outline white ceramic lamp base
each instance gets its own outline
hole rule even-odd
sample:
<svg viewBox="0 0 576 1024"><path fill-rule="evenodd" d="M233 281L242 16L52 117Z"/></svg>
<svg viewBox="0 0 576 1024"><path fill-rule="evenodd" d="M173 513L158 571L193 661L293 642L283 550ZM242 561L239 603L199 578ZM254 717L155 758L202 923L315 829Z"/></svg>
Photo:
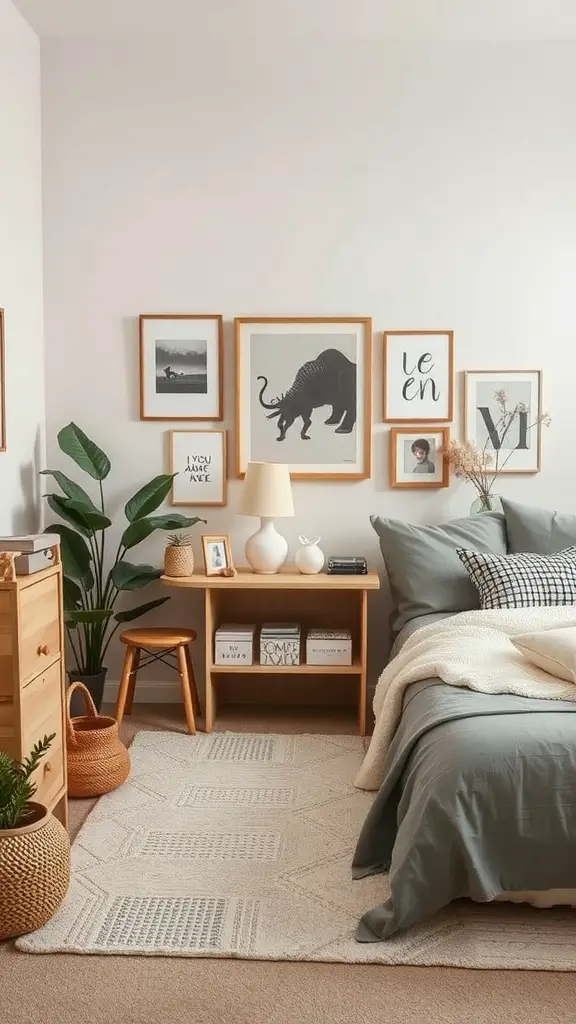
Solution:
<svg viewBox="0 0 576 1024"><path fill-rule="evenodd" d="M255 574L273 574L278 572L285 563L288 555L288 542L276 531L272 519L262 517L260 529L246 541L245 552L247 561Z"/></svg>

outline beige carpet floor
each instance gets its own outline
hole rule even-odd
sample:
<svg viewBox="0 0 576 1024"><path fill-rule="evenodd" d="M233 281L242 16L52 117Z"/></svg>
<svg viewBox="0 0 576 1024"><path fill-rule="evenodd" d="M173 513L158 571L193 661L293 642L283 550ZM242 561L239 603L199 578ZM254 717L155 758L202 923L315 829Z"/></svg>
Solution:
<svg viewBox="0 0 576 1024"><path fill-rule="evenodd" d="M9 943L0 945L0 1019L3 1024L25 1024L38 1019L44 1024L225 1024L357 1024L488 1024L494 1021L509 1024L575 1024L576 983L572 974L500 971L466 971L456 969L198 959L148 958L53 955L37 956L20 953ZM350 718L287 712L250 712L243 710L222 714L217 727L236 731L346 733L351 730ZM184 732L178 707L136 707L123 732L127 740L141 728L177 728ZM76 831L92 806L92 800L71 803L71 830Z"/></svg>

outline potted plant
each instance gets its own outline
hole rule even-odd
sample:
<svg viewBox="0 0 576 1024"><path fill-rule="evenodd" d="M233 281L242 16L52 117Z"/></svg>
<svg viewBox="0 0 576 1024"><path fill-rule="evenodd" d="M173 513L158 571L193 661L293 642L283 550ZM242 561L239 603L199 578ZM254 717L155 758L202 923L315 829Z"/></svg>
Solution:
<svg viewBox="0 0 576 1024"><path fill-rule="evenodd" d="M60 905L68 889L70 865L70 844L67 832L59 821L42 804L32 801L37 787L30 779L55 737L53 733L37 743L23 762L13 760L0 750L0 940L23 934L41 927L50 919Z"/></svg>
<svg viewBox="0 0 576 1024"><path fill-rule="evenodd" d="M107 532L113 524L105 507L103 483L112 468L108 456L72 421L57 434L59 448L98 485L95 502L86 490L59 470L44 470L44 474L53 477L62 493L45 494L49 507L65 522L48 525L46 532L60 535L63 573L65 624L76 667L68 673L71 682L82 681L87 687L98 710L101 706L106 674L105 656L112 638L119 627L162 605L168 598L158 598L128 609L116 610L117 601L124 592L143 589L161 576L161 570L147 564L134 564L127 556L130 551L157 530L170 530L192 526L203 520L174 513L153 515L170 491L174 474L161 474L142 487L126 504L124 510L127 521L110 566L107 561Z"/></svg>
<svg viewBox="0 0 576 1024"><path fill-rule="evenodd" d="M168 536L164 558L164 569L165 575L173 577L181 577L192 576L194 569L194 555L191 542L191 537L187 534L180 534L176 533Z"/></svg>

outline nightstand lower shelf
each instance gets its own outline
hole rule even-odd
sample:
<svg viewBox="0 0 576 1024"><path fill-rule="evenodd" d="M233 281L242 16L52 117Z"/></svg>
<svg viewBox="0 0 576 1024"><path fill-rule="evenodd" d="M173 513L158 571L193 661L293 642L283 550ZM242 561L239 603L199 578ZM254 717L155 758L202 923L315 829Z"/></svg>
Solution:
<svg viewBox="0 0 576 1024"><path fill-rule="evenodd" d="M215 674L276 675L313 675L317 674L326 675L355 675L362 674L363 669L360 663L354 663L348 666L338 665L311 665L305 664L285 666L274 666L257 664L249 665L235 665L225 666L214 664L209 667L209 671Z"/></svg>

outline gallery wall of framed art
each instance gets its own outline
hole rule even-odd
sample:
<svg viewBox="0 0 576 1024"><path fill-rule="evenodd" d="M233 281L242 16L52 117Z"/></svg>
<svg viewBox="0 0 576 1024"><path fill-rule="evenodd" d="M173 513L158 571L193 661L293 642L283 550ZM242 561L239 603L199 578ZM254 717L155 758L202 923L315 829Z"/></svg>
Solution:
<svg viewBox="0 0 576 1024"><path fill-rule="evenodd" d="M242 477L249 461L281 462L289 465L294 479L362 480L370 477L372 418L371 378L372 325L370 318L273 317L257 318L240 317L235 319L236 391L236 475Z"/></svg>

